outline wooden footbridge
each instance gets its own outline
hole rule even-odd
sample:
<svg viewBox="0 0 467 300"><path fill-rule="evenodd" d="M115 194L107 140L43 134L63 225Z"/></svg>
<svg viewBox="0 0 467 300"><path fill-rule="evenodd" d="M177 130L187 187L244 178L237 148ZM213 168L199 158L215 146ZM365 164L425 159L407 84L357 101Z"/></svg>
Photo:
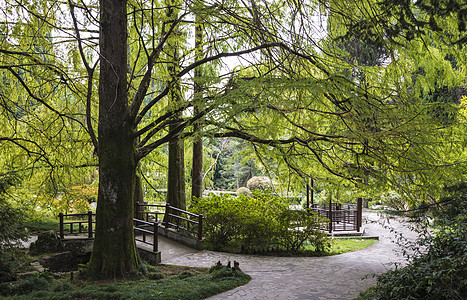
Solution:
<svg viewBox="0 0 467 300"><path fill-rule="evenodd" d="M161 235L195 248L203 248L203 233L202 228L203 220L203 216L186 211L172 206L168 204L163 205L142 203L135 203L134 231L135 239L138 247L140 243L146 245L146 250L149 246L154 253L158 253L158 236ZM77 238L85 236L88 239L94 239L95 222L95 213L90 211L86 213L67 214L59 213L60 227L59 232L61 240Z"/></svg>
<svg viewBox="0 0 467 300"><path fill-rule="evenodd" d="M136 203L135 205L134 230L135 240L138 247L145 245L145 249L150 248L153 253L158 253L158 236L160 235L197 249L203 249L203 216L186 211L172 206L168 204L162 205L158 204ZM320 214L330 220L326 229L331 235L335 233L358 234L362 234L362 199L359 198L356 205L346 204L339 204L330 202L325 206L319 206L312 201L307 210ZM59 235L62 240L86 236L89 240L93 239L95 227L95 213L90 211L86 213L70 214L59 213L60 225Z"/></svg>

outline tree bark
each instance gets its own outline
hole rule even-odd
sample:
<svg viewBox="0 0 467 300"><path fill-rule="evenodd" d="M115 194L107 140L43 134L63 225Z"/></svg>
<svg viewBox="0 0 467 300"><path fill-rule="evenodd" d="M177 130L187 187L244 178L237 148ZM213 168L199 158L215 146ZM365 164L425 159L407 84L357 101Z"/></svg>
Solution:
<svg viewBox="0 0 467 300"><path fill-rule="evenodd" d="M143 204L144 202L144 196L143 189L142 176L141 171L140 164L137 165L137 170L135 176L134 199L133 197L133 199L135 210L135 218L141 219L145 219L145 215L141 212L144 211L144 207L138 206L137 208L136 203Z"/></svg>
<svg viewBox="0 0 467 300"><path fill-rule="evenodd" d="M193 151L192 174L192 202L196 201L196 198L201 198L203 191L203 144L201 132L202 132L202 125L199 123L195 123L193 128L194 134ZM203 57L203 49L202 45L203 41L203 23L200 15L198 12L195 17L195 51L196 55L195 60L200 61ZM198 104L196 103L202 100L202 87L200 81L202 74L201 66L198 66L194 72L194 90L195 104L194 113L195 115L200 113L200 109ZM198 8L201 4L200 2L196 2Z"/></svg>
<svg viewBox="0 0 467 300"><path fill-rule="evenodd" d="M99 162L99 180L98 203L96 214L96 226L93 250L88 270L88 274L93 277L97 276L107 278L124 278L137 267L137 258L133 230L133 198L137 160L136 151L132 135L133 131L127 97L127 17L126 0L100 0L100 56L99 104L98 150Z"/></svg>
<svg viewBox="0 0 467 300"><path fill-rule="evenodd" d="M169 142L169 160L168 179L167 198L167 202L172 206L185 210L186 208L185 181L184 170L185 172L184 163L184 151L183 140L176 139L176 140Z"/></svg>
<svg viewBox="0 0 467 300"><path fill-rule="evenodd" d="M177 134L169 143L168 179L167 190L167 202L171 205L184 210L186 209L185 178L184 142ZM181 87L180 79L177 75L180 68L180 61L178 52L178 38L182 38L177 34L179 29L177 27L175 30L174 38L169 40L167 45L169 65L168 66L168 71L174 82L170 92L170 105L175 109L182 100ZM169 20L175 21L178 17L178 5L181 5L175 0L168 0L167 16ZM175 113L172 117L173 121L171 125L169 125L169 132L170 132L180 125L181 113Z"/></svg>

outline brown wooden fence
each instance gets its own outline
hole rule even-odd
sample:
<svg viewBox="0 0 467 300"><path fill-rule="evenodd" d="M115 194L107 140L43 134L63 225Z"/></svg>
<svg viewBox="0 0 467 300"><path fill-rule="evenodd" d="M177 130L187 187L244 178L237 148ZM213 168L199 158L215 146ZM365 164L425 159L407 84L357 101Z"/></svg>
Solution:
<svg viewBox="0 0 467 300"><path fill-rule="evenodd" d="M160 222L163 227L167 229L173 229L183 235L190 236L199 240L203 240L203 215L195 214L175 207L168 204L162 205L158 204L136 203L135 205L136 217L147 222Z"/></svg>
<svg viewBox="0 0 467 300"><path fill-rule="evenodd" d="M310 210L315 212L329 219L328 227L327 229L330 233L334 231L351 231L360 232L362 225L362 200L363 199L359 198L356 205L348 204L340 204L331 202L326 205L322 207L318 207L314 205L310 206Z"/></svg>
<svg viewBox="0 0 467 300"><path fill-rule="evenodd" d="M152 245L154 253L158 251L158 238L159 226L169 229L173 229L181 235L194 237L199 240L203 239L203 233L202 229L203 223L203 216L191 213L187 211L179 209L168 204L164 205L141 203L136 203L135 208L134 228L135 234L135 240L147 244ZM87 213L67 214L59 213L60 225L60 238L63 239L67 236L81 236L86 233L88 238L93 238L95 226L95 214L90 211Z"/></svg>
<svg viewBox="0 0 467 300"><path fill-rule="evenodd" d="M153 252L158 252L158 234L159 222L150 222L134 218L134 225L135 241L138 241L148 245L151 245Z"/></svg>
<svg viewBox="0 0 467 300"><path fill-rule="evenodd" d="M62 240L65 236L80 235L87 234L88 239L93 237L95 225L95 214L91 210L86 213L68 214L59 213L60 226L59 233Z"/></svg>

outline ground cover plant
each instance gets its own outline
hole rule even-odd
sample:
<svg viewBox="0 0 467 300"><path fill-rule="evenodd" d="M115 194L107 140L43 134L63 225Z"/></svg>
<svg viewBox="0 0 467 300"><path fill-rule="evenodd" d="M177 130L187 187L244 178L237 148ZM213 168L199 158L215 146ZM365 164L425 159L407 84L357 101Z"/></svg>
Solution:
<svg viewBox="0 0 467 300"><path fill-rule="evenodd" d="M162 265L156 267L144 264L140 269L140 276L139 280L123 281L85 281L77 279L71 281L69 273L63 273L58 279L45 272L14 283L0 283L0 295L6 298L23 299L147 299L151 298L162 299L202 299L247 283L252 278L239 270L235 270L226 266L217 266L210 269Z"/></svg>
<svg viewBox="0 0 467 300"><path fill-rule="evenodd" d="M467 299L467 224L466 220L467 212L467 185L463 184L447 190L453 195L440 200L438 205L429 210L424 219L418 221L418 231L420 235L417 241L411 244L402 239L398 242L404 243L404 253L408 260L409 264L403 267L396 266L396 268L378 276L376 286L360 294L359 299Z"/></svg>

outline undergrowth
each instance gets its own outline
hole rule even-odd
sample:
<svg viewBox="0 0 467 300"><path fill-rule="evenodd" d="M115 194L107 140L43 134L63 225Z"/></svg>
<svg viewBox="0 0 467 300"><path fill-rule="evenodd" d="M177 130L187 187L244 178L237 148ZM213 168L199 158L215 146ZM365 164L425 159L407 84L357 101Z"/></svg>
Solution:
<svg viewBox="0 0 467 300"><path fill-rule="evenodd" d="M66 279L56 280L46 275L39 275L14 283L0 283L0 294L7 299L83 299L149 299L153 298L160 299L202 299L247 283L251 278L243 272L225 267L213 271L209 273L198 273L179 266L178 274L165 279L153 280L148 278L136 281L107 281L95 282L75 280L71 281ZM149 266L146 271L148 275L162 272L160 268Z"/></svg>
<svg viewBox="0 0 467 300"><path fill-rule="evenodd" d="M423 217L413 224L419 225L416 229L420 237L412 244L400 236L399 244L403 246L404 253L408 261L407 265L403 267L396 265L395 269L377 276L377 285L360 294L359 299L467 299L467 184L463 184L447 189L449 196L440 200L436 207L427 210L425 214L419 214Z"/></svg>

